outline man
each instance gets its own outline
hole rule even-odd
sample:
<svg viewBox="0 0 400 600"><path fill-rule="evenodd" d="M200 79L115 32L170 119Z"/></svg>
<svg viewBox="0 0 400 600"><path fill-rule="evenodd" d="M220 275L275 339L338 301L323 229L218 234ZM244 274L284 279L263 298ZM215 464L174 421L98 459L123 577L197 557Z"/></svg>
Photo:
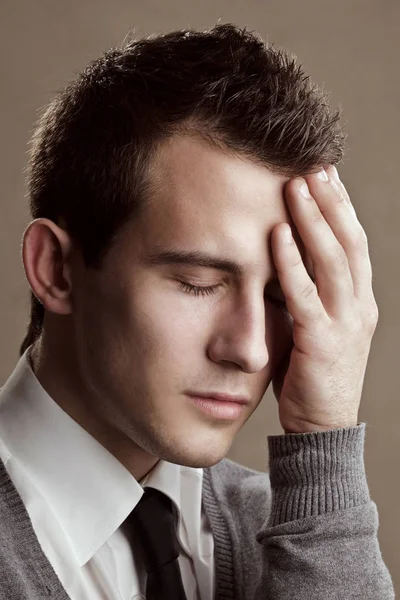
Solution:
<svg viewBox="0 0 400 600"><path fill-rule="evenodd" d="M1 599L199 598L207 599L393 599L393 586L379 549L377 507L370 498L363 460L365 425L357 420L369 348L379 313L373 296L366 236L334 167L343 155L344 135L318 89L313 87L293 58L266 45L254 35L228 24L216 26L208 32L180 31L133 42L105 53L54 99L41 118L32 141L29 180L32 220L23 236L22 259L32 293L31 320L18 365L3 388L0 400L1 469L0 473ZM272 380L283 434L269 437L269 474L259 473L225 459L234 437L259 404Z"/></svg>

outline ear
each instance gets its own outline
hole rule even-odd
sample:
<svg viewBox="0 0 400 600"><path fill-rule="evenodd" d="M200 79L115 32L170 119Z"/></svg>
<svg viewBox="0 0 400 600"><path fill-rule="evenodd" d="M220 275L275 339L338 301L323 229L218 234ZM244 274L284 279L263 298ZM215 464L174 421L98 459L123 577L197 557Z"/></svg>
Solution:
<svg viewBox="0 0 400 600"><path fill-rule="evenodd" d="M47 310L54 313L66 315L72 313L72 305L71 294L72 288L70 260L73 248L72 240L66 231L58 226L51 219L39 218L30 223L24 233L22 243L22 259L27 279L34 294Z"/></svg>

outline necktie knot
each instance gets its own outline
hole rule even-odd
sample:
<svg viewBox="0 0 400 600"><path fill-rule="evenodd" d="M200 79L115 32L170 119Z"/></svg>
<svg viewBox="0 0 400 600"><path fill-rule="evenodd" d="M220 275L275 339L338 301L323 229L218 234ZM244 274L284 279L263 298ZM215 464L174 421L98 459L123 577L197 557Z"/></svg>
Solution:
<svg viewBox="0 0 400 600"><path fill-rule="evenodd" d="M134 537L140 547L143 560L148 573L178 558L179 554L179 545L176 533L176 528L172 502L169 497L155 488L147 487L141 499L132 512L130 518L134 525Z"/></svg>
<svg viewBox="0 0 400 600"><path fill-rule="evenodd" d="M163 493L154 488L146 487L142 497L128 518L133 526L133 533L144 563L147 573L146 596L147 600L187 600L178 563L179 551L179 545L176 532L176 527L172 501Z"/></svg>

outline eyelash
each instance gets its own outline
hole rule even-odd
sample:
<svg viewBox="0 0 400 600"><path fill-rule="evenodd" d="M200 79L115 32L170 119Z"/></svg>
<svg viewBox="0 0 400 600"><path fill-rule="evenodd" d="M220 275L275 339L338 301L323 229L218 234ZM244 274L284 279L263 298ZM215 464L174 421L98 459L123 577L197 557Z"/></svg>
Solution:
<svg viewBox="0 0 400 600"><path fill-rule="evenodd" d="M201 296L210 295L216 293L216 289L221 286L220 284L212 286L203 286L205 287L198 286L194 286L185 282L181 282L180 289L183 289L186 293L193 294L196 296L203 295Z"/></svg>
<svg viewBox="0 0 400 600"><path fill-rule="evenodd" d="M211 295L216 293L217 288L221 286L219 284L212 286L194 286L185 282L181 282L180 289L184 290L187 294L192 294L197 297L201 295L202 296ZM270 298L270 301L275 304L282 307L286 307L286 302L274 298Z"/></svg>

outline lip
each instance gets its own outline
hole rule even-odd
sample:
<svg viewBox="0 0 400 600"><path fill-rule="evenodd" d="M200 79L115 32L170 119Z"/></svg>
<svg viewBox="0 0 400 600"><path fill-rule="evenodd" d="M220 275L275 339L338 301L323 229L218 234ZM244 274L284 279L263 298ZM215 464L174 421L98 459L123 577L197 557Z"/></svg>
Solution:
<svg viewBox="0 0 400 600"><path fill-rule="evenodd" d="M223 393L215 392L209 392L205 393L197 392L189 392L188 395L197 398L202 398L210 400L217 400L225 402L234 402L240 404L247 405L251 402L246 396L240 395L231 395Z"/></svg>
<svg viewBox="0 0 400 600"><path fill-rule="evenodd" d="M231 421L236 420L240 415L244 409L244 403L236 402L231 399L227 401L221 400L214 397L187 395L198 409L209 417L220 420Z"/></svg>

